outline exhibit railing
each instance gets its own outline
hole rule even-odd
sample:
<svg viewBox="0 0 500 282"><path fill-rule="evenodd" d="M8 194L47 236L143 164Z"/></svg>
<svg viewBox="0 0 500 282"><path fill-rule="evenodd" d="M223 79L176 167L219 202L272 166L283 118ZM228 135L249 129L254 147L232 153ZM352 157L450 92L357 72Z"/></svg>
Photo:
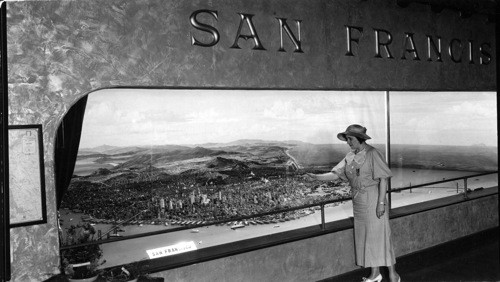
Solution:
<svg viewBox="0 0 500 282"><path fill-rule="evenodd" d="M237 222L273 215L302 210L312 209L321 211L321 229L325 230L325 206L333 204L352 200L352 197L341 197L336 199L317 202L310 204L287 208L261 213L235 217L230 218L223 220L213 221L197 224L187 224L183 226L174 228L124 236L120 237L114 237L102 239L108 233L120 225L128 224L126 223L134 219L137 215L119 223L119 224L106 233L99 236L96 240L86 243L71 245L64 245L60 247L61 251L90 245L105 244L121 241L169 233L206 226L225 224L232 222ZM491 171L493 172L488 172L464 176L437 181L424 183L400 188L389 189L389 193L400 192L405 190L416 189L426 187L433 185L449 182L459 181L463 181L463 187L456 192L463 194L464 199L468 199L468 194L472 191L468 185L468 179L475 177L479 177L494 174L498 174L498 171ZM484 187L479 187L474 190L486 188Z"/></svg>
<svg viewBox="0 0 500 282"><path fill-rule="evenodd" d="M468 185L468 179L471 178L484 176L488 175L497 174L498 172L499 171L495 171L491 172L488 172L477 174L466 176L457 177L433 182L429 182L425 183L401 188L391 189L390 188L389 192L398 192L406 190L409 190L417 188L427 187L433 185L449 182L459 181L463 180L463 186L461 189L463 192L464 198L466 199L468 198L467 193L472 191L471 190ZM484 188L486 187L479 187L475 189L479 189ZM457 194L459 191L459 189L457 185Z"/></svg>

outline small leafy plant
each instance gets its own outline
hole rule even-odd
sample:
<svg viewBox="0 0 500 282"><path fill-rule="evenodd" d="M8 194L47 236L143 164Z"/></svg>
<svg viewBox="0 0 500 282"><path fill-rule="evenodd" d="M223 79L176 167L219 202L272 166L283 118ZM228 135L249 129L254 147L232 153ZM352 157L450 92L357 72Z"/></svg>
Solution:
<svg viewBox="0 0 500 282"><path fill-rule="evenodd" d="M73 279L82 279L95 276L99 274L98 267L104 263L101 259L102 257L102 250L98 244L91 244L78 247L62 250L62 263L64 268L64 272ZM64 246L68 246L73 245L89 243L93 241L96 231L94 227L88 223L82 223L84 224L72 225L66 230L66 233L62 239Z"/></svg>

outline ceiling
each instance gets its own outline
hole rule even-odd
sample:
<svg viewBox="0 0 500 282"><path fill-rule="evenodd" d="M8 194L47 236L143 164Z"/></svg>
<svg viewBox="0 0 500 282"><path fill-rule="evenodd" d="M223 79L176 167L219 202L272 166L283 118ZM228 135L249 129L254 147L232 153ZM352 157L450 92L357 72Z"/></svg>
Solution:
<svg viewBox="0 0 500 282"><path fill-rule="evenodd" d="M403 7L407 7L413 3L417 3L430 5L432 10L436 12L440 12L444 9L448 9L455 10L459 12L460 16L465 18L470 16L474 14L479 14L488 16L488 20L495 21L496 16L497 12L497 0L397 0L398 5Z"/></svg>

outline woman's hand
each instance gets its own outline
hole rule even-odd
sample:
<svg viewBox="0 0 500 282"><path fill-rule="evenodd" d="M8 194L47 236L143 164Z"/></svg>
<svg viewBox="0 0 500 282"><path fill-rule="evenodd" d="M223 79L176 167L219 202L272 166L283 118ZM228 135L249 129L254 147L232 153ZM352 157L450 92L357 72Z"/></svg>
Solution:
<svg viewBox="0 0 500 282"><path fill-rule="evenodd" d="M317 180L317 178L315 174L311 173L305 173L303 176L305 180L310 181Z"/></svg>
<svg viewBox="0 0 500 282"><path fill-rule="evenodd" d="M385 211L385 205L380 203L377 203L376 214L378 218L380 218L384 215Z"/></svg>

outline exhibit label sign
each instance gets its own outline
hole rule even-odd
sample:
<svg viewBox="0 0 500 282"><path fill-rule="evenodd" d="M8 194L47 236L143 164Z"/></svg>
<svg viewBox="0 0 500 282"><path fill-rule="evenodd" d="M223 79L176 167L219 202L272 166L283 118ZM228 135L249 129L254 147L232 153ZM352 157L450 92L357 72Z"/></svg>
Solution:
<svg viewBox="0 0 500 282"><path fill-rule="evenodd" d="M168 256L182 253L196 250L197 249L196 244L192 241L188 241L190 242L181 242L174 245L152 249L146 251L150 259L154 259L156 258Z"/></svg>

